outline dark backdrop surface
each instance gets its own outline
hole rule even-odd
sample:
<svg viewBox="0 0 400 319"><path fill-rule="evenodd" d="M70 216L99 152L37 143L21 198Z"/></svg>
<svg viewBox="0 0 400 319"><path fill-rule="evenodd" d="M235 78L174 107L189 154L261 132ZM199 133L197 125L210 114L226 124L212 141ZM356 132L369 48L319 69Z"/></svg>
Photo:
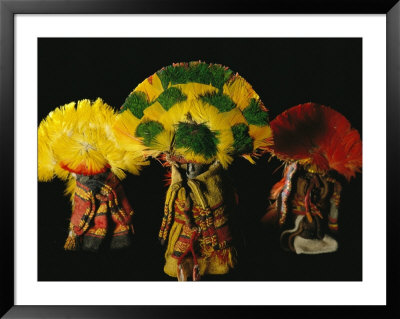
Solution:
<svg viewBox="0 0 400 319"><path fill-rule="evenodd" d="M172 63L198 60L225 65L245 78L253 87L269 110L270 120L291 106L310 101L330 106L345 115L356 129L362 134L362 39L278 38L139 38L99 38L95 39L41 38L38 42L38 124L54 108L72 101L101 98L116 109L120 107L128 95L139 83L159 69ZM298 281L362 281L362 178L360 174L349 183L344 184L339 219L339 250L335 253L312 256L290 254L280 250L278 236L275 230L263 226L259 221L268 206L268 194L273 184L281 178L280 162L263 155L254 166L239 157L228 170L239 193L240 203L241 246L238 266L230 275L205 277L205 280ZM100 253L76 252L65 252L62 247L67 236L71 209L69 199L63 195L65 184L58 180L38 184L38 281L155 281L174 280L163 273L163 249L157 240L166 189L164 185L164 168L153 160L150 166L144 168L140 176L129 175L123 182L126 193L135 211L134 220L135 234L133 246L123 251L104 251Z"/></svg>

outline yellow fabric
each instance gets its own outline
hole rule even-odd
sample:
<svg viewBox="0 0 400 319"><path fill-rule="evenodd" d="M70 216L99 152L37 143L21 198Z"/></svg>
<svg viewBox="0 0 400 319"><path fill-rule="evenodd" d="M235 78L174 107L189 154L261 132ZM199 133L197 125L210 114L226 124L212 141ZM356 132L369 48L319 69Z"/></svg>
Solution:
<svg viewBox="0 0 400 319"><path fill-rule="evenodd" d="M198 258L199 272L202 277L207 274L212 275L220 275L227 274L231 268L233 268L235 263L234 261L234 257L232 253L232 248L226 250L228 255L228 262L222 262L217 256L213 256L205 258ZM178 260L172 257L167 257L166 253L166 263L164 267L164 272L168 275L172 277L177 277L177 264ZM184 273L191 277L192 271L194 264L192 258L187 258L182 262L182 266L184 270ZM175 230L176 238L177 239L180 233L180 228L179 230ZM176 226L183 226L181 223Z"/></svg>
<svg viewBox="0 0 400 319"><path fill-rule="evenodd" d="M192 180L188 180L188 185L192 191L190 193L194 206L197 205L203 208L212 207L220 203L224 200L223 195L223 181L221 175L222 168L220 163L215 163L210 166L209 170L198 176ZM228 247L219 251L219 255L226 256L222 259L212 253L214 252L211 246L201 245L202 256L197 256L200 275L211 274L225 274L235 265L235 252L233 247ZM167 248L165 254L166 262L164 268L165 273L173 277L177 277L177 272L178 260L172 256L176 244L182 231L189 226L174 221L169 233ZM174 209L174 204L176 200L184 202L186 198L186 192L182 186L182 178L177 168L173 164L172 169L172 183L167 193L166 204L170 209ZM189 255L183 259L182 265L184 272L191 277L194 264L192 256ZM225 211L224 214L229 213Z"/></svg>

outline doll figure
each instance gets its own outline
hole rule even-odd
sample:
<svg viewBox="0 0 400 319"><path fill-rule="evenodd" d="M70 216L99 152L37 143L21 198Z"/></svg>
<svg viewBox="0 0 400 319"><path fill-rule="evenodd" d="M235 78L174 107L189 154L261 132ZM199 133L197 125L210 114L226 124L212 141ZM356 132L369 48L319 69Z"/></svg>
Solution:
<svg viewBox="0 0 400 319"><path fill-rule="evenodd" d="M157 72L138 85L128 97L122 107L114 128L117 133L121 135L121 145L129 145L128 137L141 139L148 155L162 159L170 169L170 184L167 192L159 238L166 246L164 272L169 275L183 281L188 279L197 280L204 275L220 275L228 273L235 265L235 249L233 243L231 224L235 209L235 193L225 171L235 156L243 156L251 161L258 148L268 146L271 134L267 112L259 97L244 79L227 68L220 65L196 62L174 64L166 67Z"/></svg>
<svg viewBox="0 0 400 319"><path fill-rule="evenodd" d="M138 174L141 166L145 164L141 150L141 144L137 145L136 150L132 147L130 151L123 150L117 146L111 127L115 119L114 111L99 98L93 103L88 100L78 101L76 108L74 102L55 109L41 122L38 131L38 175L39 181L51 181L55 176L67 182L66 194L71 195L72 209L68 236L64 247L66 251L79 249L97 251L104 242L104 238L109 238L110 248L122 248L129 245L133 229L131 222L133 211L126 197L120 181L125 175L121 168L127 169L132 173Z"/></svg>
<svg viewBox="0 0 400 319"><path fill-rule="evenodd" d="M163 219L159 235L160 241L168 243L165 255L166 261L164 271L169 275L184 281L190 276L194 280L200 280L200 275L209 274L226 274L235 264L235 251L231 231L231 220L235 211L235 200L233 187L229 184L221 165L218 161L208 165L188 162L182 158L174 161L168 158L171 168L171 184L167 192Z"/></svg>
<svg viewBox="0 0 400 319"><path fill-rule="evenodd" d="M347 119L336 111L328 107L312 103L307 103L293 107L279 115L270 123L274 136L274 145L267 147L270 152L286 164L282 180L275 185L271 192L271 197L274 202L268 209L265 220L277 222L282 230L280 238L282 247L298 254L319 254L337 251L338 245L335 235L338 228L338 216L341 190L340 175L348 180L361 170L362 162L362 145L358 131L352 128Z"/></svg>

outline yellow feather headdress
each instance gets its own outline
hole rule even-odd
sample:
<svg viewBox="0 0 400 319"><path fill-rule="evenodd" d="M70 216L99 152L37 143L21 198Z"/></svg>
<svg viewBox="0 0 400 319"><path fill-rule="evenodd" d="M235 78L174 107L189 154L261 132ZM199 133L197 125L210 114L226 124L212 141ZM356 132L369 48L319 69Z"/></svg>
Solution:
<svg viewBox="0 0 400 319"><path fill-rule="evenodd" d="M270 144L272 134L269 124L267 110L249 83L229 69L220 65L201 62L176 63L158 71L138 85L126 100L113 127L115 133L122 147L129 149L131 143L139 139L147 148L147 155L156 156L162 153L179 158L183 158L187 162L210 163L217 160L226 168L232 161L234 155L241 155L251 161L257 150Z"/></svg>
<svg viewBox="0 0 400 319"><path fill-rule="evenodd" d="M132 142L129 149L119 147L112 130L116 116L113 109L99 98L93 102L86 100L78 101L77 105L73 102L57 108L53 111L40 123L38 131L38 180L43 181L49 181L56 176L63 180L70 179L72 173L87 175L92 175L104 172L109 169L120 179L125 177L123 170L127 170L134 174L138 174L141 166L148 163L144 161L143 152L143 147L139 141L134 147Z"/></svg>

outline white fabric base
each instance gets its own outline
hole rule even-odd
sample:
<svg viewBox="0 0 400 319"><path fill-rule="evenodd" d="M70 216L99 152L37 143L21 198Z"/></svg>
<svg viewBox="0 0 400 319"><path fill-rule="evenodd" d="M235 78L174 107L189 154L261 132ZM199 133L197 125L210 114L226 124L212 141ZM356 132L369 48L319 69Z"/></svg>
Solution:
<svg viewBox="0 0 400 319"><path fill-rule="evenodd" d="M295 236L293 245L297 254L317 254L333 252L338 249L338 244L336 240L329 235L325 235L322 240L318 239L306 239L299 236Z"/></svg>

